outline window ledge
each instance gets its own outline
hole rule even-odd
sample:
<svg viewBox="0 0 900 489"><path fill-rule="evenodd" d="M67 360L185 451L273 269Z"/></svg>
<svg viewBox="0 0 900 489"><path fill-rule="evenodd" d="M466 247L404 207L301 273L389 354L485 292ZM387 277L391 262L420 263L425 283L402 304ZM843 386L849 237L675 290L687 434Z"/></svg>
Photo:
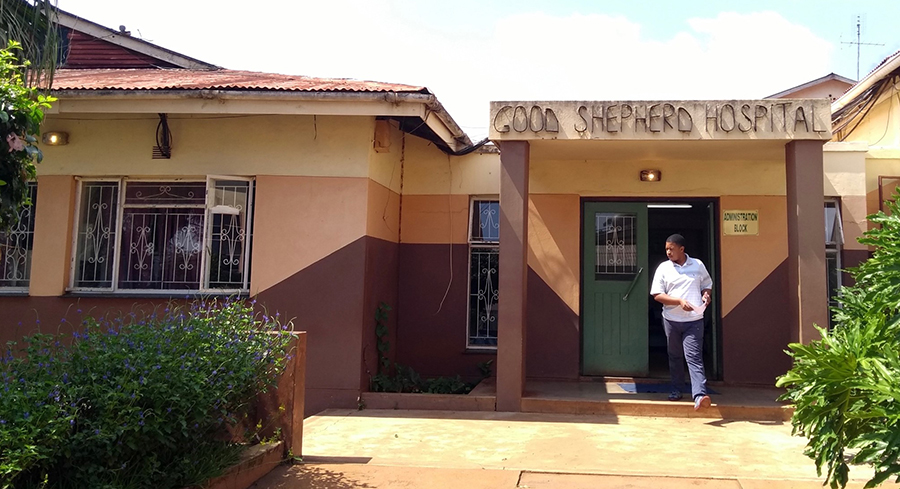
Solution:
<svg viewBox="0 0 900 489"><path fill-rule="evenodd" d="M130 298L153 299L166 299L170 300L181 299L188 299L221 298L232 297L244 299L250 297L249 292L231 293L222 293L191 291L179 292L150 292L146 291L126 292L96 291L90 291L72 290L67 292L61 297L83 298L87 297L100 298Z"/></svg>
<svg viewBox="0 0 900 489"><path fill-rule="evenodd" d="M485 347L479 348L467 347L464 352L466 354L482 354L497 355L497 347Z"/></svg>
<svg viewBox="0 0 900 489"><path fill-rule="evenodd" d="M29 292L26 288L25 290L21 289L15 289L5 290L2 288L0 288L0 297L25 297L29 296Z"/></svg>

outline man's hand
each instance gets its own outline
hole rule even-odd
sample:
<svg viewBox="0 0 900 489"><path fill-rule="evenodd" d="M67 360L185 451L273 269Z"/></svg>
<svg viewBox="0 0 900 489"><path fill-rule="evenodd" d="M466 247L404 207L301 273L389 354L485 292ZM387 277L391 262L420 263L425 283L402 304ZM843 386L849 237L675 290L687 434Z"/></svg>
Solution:
<svg viewBox="0 0 900 489"><path fill-rule="evenodd" d="M702 294L702 300L704 304L708 304L711 302L711 298L709 290L705 290Z"/></svg>
<svg viewBox="0 0 900 489"><path fill-rule="evenodd" d="M692 311L693 307L689 302L684 299L680 299L680 304L682 309L686 311Z"/></svg>

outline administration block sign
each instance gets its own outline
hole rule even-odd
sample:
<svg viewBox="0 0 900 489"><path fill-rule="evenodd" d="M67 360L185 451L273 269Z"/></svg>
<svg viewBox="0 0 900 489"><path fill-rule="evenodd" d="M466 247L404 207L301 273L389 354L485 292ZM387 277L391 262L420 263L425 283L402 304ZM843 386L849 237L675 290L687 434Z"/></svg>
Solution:
<svg viewBox="0 0 900 489"><path fill-rule="evenodd" d="M724 235L759 235L759 230L758 222L759 214L758 210L723 210L723 216L722 227Z"/></svg>

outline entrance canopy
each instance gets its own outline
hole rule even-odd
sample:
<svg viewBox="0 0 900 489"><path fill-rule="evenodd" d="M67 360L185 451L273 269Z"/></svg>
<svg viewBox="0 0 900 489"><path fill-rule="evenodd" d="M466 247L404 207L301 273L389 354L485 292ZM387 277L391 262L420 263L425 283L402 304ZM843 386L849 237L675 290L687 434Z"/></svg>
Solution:
<svg viewBox="0 0 900 489"><path fill-rule="evenodd" d="M499 292L497 380L497 410L520 411L525 378L530 185L535 184L537 192L586 198L614 199L637 195L651 199L674 195L719 198L713 189L730 184L737 194L768 181L786 204L788 309L782 350L787 341L807 342L817 336L813 324L827 324L823 206L823 144L831 138L830 107L825 99L784 99L776 100L670 101L549 101L491 102L490 138L501 148ZM677 186L648 186L641 187L632 171L638 162L678 162ZM683 182L718 182L719 187L704 184L676 187ZM758 171L758 161L768 162L765 175ZM530 174L533 165L536 173L534 183ZM722 177L738 183L721 183ZM727 165L729 175L720 172Z"/></svg>

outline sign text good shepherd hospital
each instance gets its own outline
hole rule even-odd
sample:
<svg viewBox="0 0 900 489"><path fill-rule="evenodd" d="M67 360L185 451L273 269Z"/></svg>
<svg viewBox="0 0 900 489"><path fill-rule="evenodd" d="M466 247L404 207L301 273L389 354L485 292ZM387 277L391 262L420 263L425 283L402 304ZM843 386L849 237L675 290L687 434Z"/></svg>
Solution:
<svg viewBox="0 0 900 489"><path fill-rule="evenodd" d="M810 139L827 141L831 138L830 107L826 100L798 99L769 100L693 101L609 101L491 102L490 138L495 141L541 139L675 140L742 139Z"/></svg>

